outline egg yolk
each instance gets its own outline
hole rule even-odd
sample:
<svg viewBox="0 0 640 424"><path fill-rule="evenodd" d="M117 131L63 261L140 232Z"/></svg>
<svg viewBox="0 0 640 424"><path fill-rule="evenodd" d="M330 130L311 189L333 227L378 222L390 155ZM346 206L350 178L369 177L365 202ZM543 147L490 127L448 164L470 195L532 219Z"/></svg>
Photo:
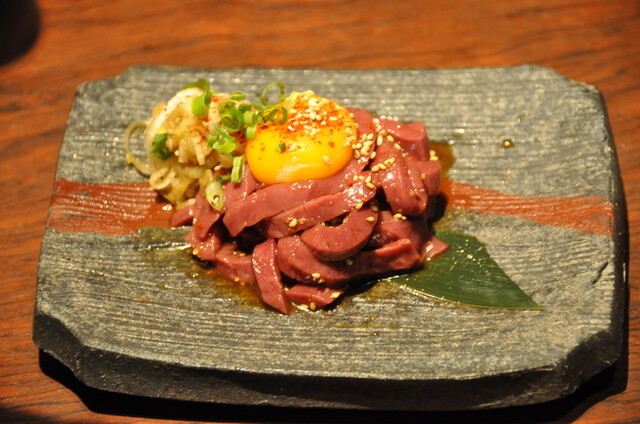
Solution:
<svg viewBox="0 0 640 424"><path fill-rule="evenodd" d="M258 127L254 139L247 142L245 150L245 158L252 173L258 181L269 184L324 178L334 175L348 163L353 155L352 145L356 143L357 126L351 113L334 101L316 96L311 92L299 93L294 104L289 110L287 120L283 123L270 122Z"/></svg>

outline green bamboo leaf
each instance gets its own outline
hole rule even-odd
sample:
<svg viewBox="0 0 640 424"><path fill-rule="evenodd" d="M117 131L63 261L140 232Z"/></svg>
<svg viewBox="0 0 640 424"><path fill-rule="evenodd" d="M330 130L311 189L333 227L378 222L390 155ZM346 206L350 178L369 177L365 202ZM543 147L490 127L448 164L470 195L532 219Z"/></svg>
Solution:
<svg viewBox="0 0 640 424"><path fill-rule="evenodd" d="M491 257L485 246L476 237L449 230L437 229L437 237L451 246L446 253L428 262L423 270L389 280L434 297L470 306L492 308L521 309L544 309L520 289L517 284L510 279L501 268Z"/></svg>

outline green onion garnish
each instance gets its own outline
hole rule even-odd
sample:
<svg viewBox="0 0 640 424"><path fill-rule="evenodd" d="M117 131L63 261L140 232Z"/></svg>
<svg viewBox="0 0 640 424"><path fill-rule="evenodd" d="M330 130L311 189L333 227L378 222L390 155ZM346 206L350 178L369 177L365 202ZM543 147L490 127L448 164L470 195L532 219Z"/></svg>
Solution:
<svg viewBox="0 0 640 424"><path fill-rule="evenodd" d="M277 104L283 101L285 97L285 89L283 84L279 82L272 82L266 86L263 90L261 94L260 99L263 105L268 106L272 106ZM274 103L268 103L268 91L273 87L278 87L280 92L278 100Z"/></svg>
<svg viewBox="0 0 640 424"><path fill-rule="evenodd" d="M211 100L212 92L206 90L203 94L193 99L191 107L193 114L199 117L205 116L208 112L208 107Z"/></svg>
<svg viewBox="0 0 640 424"><path fill-rule="evenodd" d="M236 102L232 101L233 100L228 100L218 105L218 111L221 115L227 112L232 109L236 109Z"/></svg>
<svg viewBox="0 0 640 424"><path fill-rule="evenodd" d="M233 100L238 101L244 100L246 98L246 94L244 92L240 91L235 91L230 94L230 98Z"/></svg>
<svg viewBox="0 0 640 424"><path fill-rule="evenodd" d="M244 122L243 115L238 109L232 108L227 111L221 115L220 120L220 124L225 127L228 132L236 132L241 131L244 126Z"/></svg>
<svg viewBox="0 0 640 424"><path fill-rule="evenodd" d="M154 136L152 143L151 152L156 156L162 160L168 159L171 155L171 151L169 151L166 145L167 137L167 133L159 133Z"/></svg>
<svg viewBox="0 0 640 424"><path fill-rule="evenodd" d="M231 183L239 183L242 179L244 171L244 156L237 156L233 158L233 165L231 173Z"/></svg>
<svg viewBox="0 0 640 424"><path fill-rule="evenodd" d="M286 149L286 144L284 142L280 142L277 147L277 151L280 153L284 152Z"/></svg>
<svg viewBox="0 0 640 424"><path fill-rule="evenodd" d="M228 133L225 128L219 124L214 127L215 133L209 136L207 142L207 146L217 151L222 154L230 154L237 148L235 138Z"/></svg>
<svg viewBox="0 0 640 424"><path fill-rule="evenodd" d="M205 189L205 196L210 205L215 209L219 211L223 208L224 204L224 193L222 185L219 181L215 180L207 185Z"/></svg>
<svg viewBox="0 0 640 424"><path fill-rule="evenodd" d="M196 81L183 85L183 89L190 88L194 87L199 88L204 91L209 91L210 87L210 83L206 80L202 78L201 78Z"/></svg>
<svg viewBox="0 0 640 424"><path fill-rule="evenodd" d="M280 106L274 106L266 109L262 115L263 120L272 122L278 124L284 124L287 120L288 116L288 112L284 107Z"/></svg>
<svg viewBox="0 0 640 424"><path fill-rule="evenodd" d="M255 136L257 129L255 125L251 126L250 126L245 129L245 134L247 139L252 140L256 137Z"/></svg>

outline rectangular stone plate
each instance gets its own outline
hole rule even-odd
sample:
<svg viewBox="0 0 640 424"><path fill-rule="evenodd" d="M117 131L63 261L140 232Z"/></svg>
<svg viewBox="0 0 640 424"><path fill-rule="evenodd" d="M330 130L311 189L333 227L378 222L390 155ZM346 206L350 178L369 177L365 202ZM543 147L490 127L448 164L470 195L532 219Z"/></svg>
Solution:
<svg viewBox="0 0 640 424"><path fill-rule="evenodd" d="M615 151L601 95L591 86L571 81L549 69L535 66L444 70L394 70L202 69L167 67L135 67L114 78L84 83L78 88L61 149L52 204L42 246L33 337L40 348L65 364L87 385L105 390L146 396L220 403L309 407L433 410L486 408L542 402L568 395L586 380L615 362L621 349L625 275L625 215ZM348 297L332 311L283 315L264 309L248 288L214 280L209 269L192 258L183 239L184 230L167 228L168 211L157 203L144 178L124 162L123 132L132 120L148 118L154 105L169 99L183 84L202 77L211 80L214 88L228 93L238 89L256 95L269 82L280 81L290 90L312 89L321 96L400 120L426 122L431 141L450 151L448 207L442 221L450 228L478 237L502 269L544 309L520 311L463 307L423 296L384 280L363 293ZM136 155L143 157L142 147L135 145Z"/></svg>

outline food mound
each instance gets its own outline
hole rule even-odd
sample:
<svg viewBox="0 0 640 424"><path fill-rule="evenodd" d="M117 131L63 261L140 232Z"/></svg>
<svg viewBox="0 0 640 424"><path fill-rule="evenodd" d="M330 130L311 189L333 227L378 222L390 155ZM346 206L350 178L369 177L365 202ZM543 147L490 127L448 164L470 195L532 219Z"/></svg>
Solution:
<svg viewBox="0 0 640 424"><path fill-rule="evenodd" d="M144 125L144 143L149 155L149 163L138 161L127 150L127 160L148 176L151 186L177 208L172 220L172 226L192 225L187 238L197 259L213 263L218 274L231 280L255 285L263 302L278 311L288 314L293 305L310 310L324 308L335 303L352 285L415 269L446 249L446 245L435 238L429 230L429 220L434 214L433 196L438 195L441 169L437 161L431 158L426 131L422 123L405 124L394 120L374 117L365 110L345 108L332 100L316 96L312 91L294 92L286 96L282 83L270 83L261 94L260 103L248 101L243 92L218 93L211 90L207 81L200 80L186 86L165 104L157 105L149 122L132 124L127 131L127 148L132 131Z"/></svg>

